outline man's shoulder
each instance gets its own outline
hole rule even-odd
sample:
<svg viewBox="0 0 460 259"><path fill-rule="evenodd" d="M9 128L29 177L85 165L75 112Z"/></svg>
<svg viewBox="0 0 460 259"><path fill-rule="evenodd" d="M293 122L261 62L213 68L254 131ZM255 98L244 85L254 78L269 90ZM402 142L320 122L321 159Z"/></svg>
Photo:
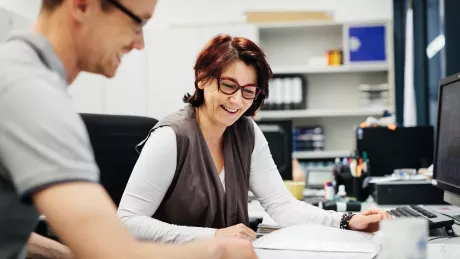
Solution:
<svg viewBox="0 0 460 259"><path fill-rule="evenodd" d="M35 80L44 82L57 76L43 64L35 52L23 42L19 41L10 41L0 45L0 79L0 94L8 88L17 85L31 83Z"/></svg>

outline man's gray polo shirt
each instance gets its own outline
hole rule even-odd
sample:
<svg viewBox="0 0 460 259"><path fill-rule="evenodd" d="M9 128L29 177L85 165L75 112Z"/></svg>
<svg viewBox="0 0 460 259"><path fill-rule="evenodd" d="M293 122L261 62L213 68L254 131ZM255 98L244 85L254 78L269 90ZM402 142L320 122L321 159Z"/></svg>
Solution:
<svg viewBox="0 0 460 259"><path fill-rule="evenodd" d="M48 41L43 37L33 34L14 35L6 44L0 45L0 258L25 258L27 239L36 226L39 216L30 199L31 195L54 184L71 181L89 181L98 182L99 172L95 162L88 135L84 124L72 106L71 100L66 91L67 85L64 67Z"/></svg>

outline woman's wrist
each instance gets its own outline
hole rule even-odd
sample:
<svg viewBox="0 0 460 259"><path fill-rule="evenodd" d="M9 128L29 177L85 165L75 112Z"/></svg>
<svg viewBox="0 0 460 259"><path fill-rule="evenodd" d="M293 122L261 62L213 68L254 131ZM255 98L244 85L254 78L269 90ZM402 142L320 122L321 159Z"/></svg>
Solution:
<svg viewBox="0 0 460 259"><path fill-rule="evenodd" d="M344 213L341 218L340 225L340 229L345 229L349 230L350 228L350 227L349 223L352 217L356 215L356 214L349 212L348 213Z"/></svg>

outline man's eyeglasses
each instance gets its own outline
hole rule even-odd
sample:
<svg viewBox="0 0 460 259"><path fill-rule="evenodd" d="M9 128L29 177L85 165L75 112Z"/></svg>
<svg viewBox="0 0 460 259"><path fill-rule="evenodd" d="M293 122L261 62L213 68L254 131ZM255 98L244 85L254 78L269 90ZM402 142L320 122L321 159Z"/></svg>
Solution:
<svg viewBox="0 0 460 259"><path fill-rule="evenodd" d="M236 81L235 79L231 78L223 77L218 80L218 84L219 90L220 91L225 94L229 95L233 95L235 93L240 89L242 93L242 97L245 99L251 100L257 98L261 91L261 89L254 84L249 84L244 86L240 86Z"/></svg>
<svg viewBox="0 0 460 259"><path fill-rule="evenodd" d="M144 27L148 20L147 19L143 19L136 15L128 9L115 0L106 0L113 5L121 11L130 17L136 24L136 32L138 33L142 32L143 27Z"/></svg>

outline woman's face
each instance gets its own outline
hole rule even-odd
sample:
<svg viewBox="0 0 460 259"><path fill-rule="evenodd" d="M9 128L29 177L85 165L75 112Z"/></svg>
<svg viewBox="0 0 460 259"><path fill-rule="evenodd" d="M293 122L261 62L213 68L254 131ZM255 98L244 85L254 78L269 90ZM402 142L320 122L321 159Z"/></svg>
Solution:
<svg viewBox="0 0 460 259"><path fill-rule="evenodd" d="M199 84L199 88L204 90L204 97L205 101L201 110L205 113L211 123L217 126L224 127L230 126L242 116L250 107L253 103L253 99L247 99L243 98L241 89L235 93L230 95L226 94L219 90L217 79L207 81L206 84ZM231 64L227 70L223 71L221 78L233 79L227 82L236 83L241 86L253 85L254 87L249 88L245 88L245 95L251 94L257 84L257 74L255 68L247 65L242 61L238 60ZM225 87L222 80L221 88Z"/></svg>

